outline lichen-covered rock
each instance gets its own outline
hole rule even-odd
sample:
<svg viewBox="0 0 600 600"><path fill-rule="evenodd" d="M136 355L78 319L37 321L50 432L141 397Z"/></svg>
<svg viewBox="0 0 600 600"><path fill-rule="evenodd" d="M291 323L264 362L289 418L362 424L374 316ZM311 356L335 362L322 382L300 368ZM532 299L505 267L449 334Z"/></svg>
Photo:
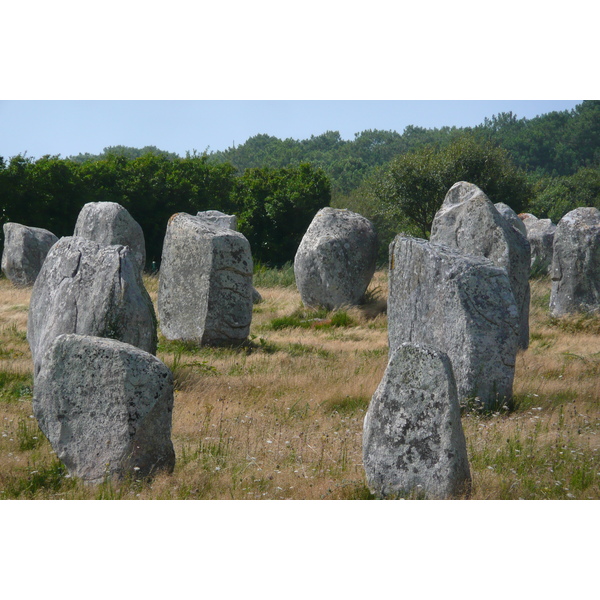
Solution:
<svg viewBox="0 0 600 600"><path fill-rule="evenodd" d="M542 273L547 273L550 269L552 262L554 237L556 230L556 225L552 223L550 219L539 219L531 214L527 213L527 217L523 220L531 250L531 264L532 268L536 263Z"/></svg>
<svg viewBox="0 0 600 600"><path fill-rule="evenodd" d="M153 354L156 352L157 340L156 319L152 302L142 282L141 275L128 247L120 246L102 246L95 242L79 237L66 237L60 239L50 250L32 290L29 310L27 335L34 363L34 374L38 373L44 353L57 336L64 333L72 333L116 339L133 345Z"/></svg>
<svg viewBox="0 0 600 600"><path fill-rule="evenodd" d="M559 221L554 236L552 270L552 284L550 302L550 311L555 317L578 312L598 312L600 308L600 211L592 207L582 207L569 212Z"/></svg>
<svg viewBox="0 0 600 600"><path fill-rule="evenodd" d="M332 309L347 305L356 305L360 303L375 271L377 255L377 235L373 224L367 219L356 213L343 209L336 209L327 207L318 211L302 239L295 256L294 269L296 283L303 303L308 306L321 306Z"/></svg>
<svg viewBox="0 0 600 600"><path fill-rule="evenodd" d="M489 258L495 264L507 271L519 314L520 326L519 347L525 349L529 344L529 315L530 293L529 279L530 269L530 246L526 238L507 222L480 188L468 182L458 182L452 186L433 220L430 241L455 248L467 254Z"/></svg>
<svg viewBox="0 0 600 600"><path fill-rule="evenodd" d="M44 229L26 226L16 223L8 222L3 225L4 245L1 262L1 268L6 277L15 285L21 287L33 285L38 275L44 261L50 249L58 240L54 234Z"/></svg>
<svg viewBox="0 0 600 600"><path fill-rule="evenodd" d="M369 488L377 497L386 498L413 496L435 499L442 499L468 495L471 479L455 381L450 360L446 354L430 347L406 343L392 351L385 373L371 401L364 421L363 440L363 463Z"/></svg>
<svg viewBox="0 0 600 600"><path fill-rule="evenodd" d="M161 332L170 340L184 340L205 345L225 345L244 342L248 337L252 316L252 285L253 265L249 242L241 233L221 227L210 226L203 218L183 213L176 213L169 221L165 238L159 279L158 308Z"/></svg>
<svg viewBox="0 0 600 600"><path fill-rule="evenodd" d="M228 215L217 210L210 210L206 211L201 211L197 213L197 216L203 219L208 223L217 226L237 231L237 217L234 215Z"/></svg>
<svg viewBox="0 0 600 600"><path fill-rule="evenodd" d="M519 317L506 271L484 257L468 255L453 249L418 239L399 236L390 245L389 293L388 298L388 332L390 350L408 342L431 346L446 353L452 364L460 403L467 403L471 399L485 408L493 408L511 398L519 332Z"/></svg>
<svg viewBox="0 0 600 600"><path fill-rule="evenodd" d="M500 202L494 204L494 206L498 211L508 222L511 225L520 232L523 236L527 237L527 230L523 221L518 215L511 207L504 203Z"/></svg>
<svg viewBox="0 0 600 600"><path fill-rule="evenodd" d="M114 202L92 202L84 205L80 212L75 226L74 235L97 242L102 246L117 245L129 246L134 258L140 270L144 270L146 259L145 241L143 232L141 227L124 207Z"/></svg>
<svg viewBox="0 0 600 600"><path fill-rule="evenodd" d="M173 378L169 369L156 357L128 344L103 338L70 334L64 334L57 337L48 349L34 385L33 411L42 431L51 443L53 449L72 475L91 483L99 483L108 478L122 479L128 477L135 479L154 475L158 470L173 471L175 457L171 437L173 398Z"/></svg>

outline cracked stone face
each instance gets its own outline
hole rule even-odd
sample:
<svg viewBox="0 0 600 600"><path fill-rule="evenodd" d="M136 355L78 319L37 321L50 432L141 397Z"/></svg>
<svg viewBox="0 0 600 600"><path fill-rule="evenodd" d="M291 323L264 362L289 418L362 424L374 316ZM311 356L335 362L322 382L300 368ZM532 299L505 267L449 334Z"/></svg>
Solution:
<svg viewBox="0 0 600 600"><path fill-rule="evenodd" d="M64 333L72 333L116 339L133 345L153 354L156 352L157 340L156 319L152 302L142 282L140 271L133 259L129 248L122 246L102 246L95 242L79 237L66 237L60 239L50 250L32 290L28 318L27 338L31 349L35 375L39 372L44 353L57 336Z"/></svg>
<svg viewBox="0 0 600 600"><path fill-rule="evenodd" d="M363 436L363 460L368 486L375 495L381 498L387 498L413 494L427 498L442 499L468 493L470 485L470 473L465 440L460 417L460 410L451 363L446 354L427 346L405 343L392 350L386 371L372 399L365 417Z"/></svg>
<svg viewBox="0 0 600 600"><path fill-rule="evenodd" d="M178 213L170 219L165 237L159 280L158 305L160 328L167 339L191 341L198 344L223 345L243 342L248 336L252 317L253 291L252 283L253 265L249 242L241 233L207 223L205 219L184 213Z"/></svg>
<svg viewBox="0 0 600 600"><path fill-rule="evenodd" d="M485 258L465 254L454 249L422 240L398 235L390 246L388 317L389 347L392 349L406 342L428 345L446 353L452 364L460 402L475 398L487 409L511 397L519 333L519 316L506 271Z"/></svg>
<svg viewBox="0 0 600 600"><path fill-rule="evenodd" d="M530 292L529 280L530 268L530 246L525 236L506 220L479 187L467 182L458 182L451 187L433 220L430 241L456 249L466 254L486 257L496 265L506 270L519 314L520 322L519 347L525 349L529 345L529 314Z"/></svg>

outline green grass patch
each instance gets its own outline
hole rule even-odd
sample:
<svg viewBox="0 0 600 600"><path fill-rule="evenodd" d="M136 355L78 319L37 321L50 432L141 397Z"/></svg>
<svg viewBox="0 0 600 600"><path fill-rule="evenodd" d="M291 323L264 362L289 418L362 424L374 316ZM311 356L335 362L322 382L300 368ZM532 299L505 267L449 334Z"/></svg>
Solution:
<svg viewBox="0 0 600 600"><path fill-rule="evenodd" d="M324 308L315 309L301 308L289 315L272 319L265 327L271 330L281 330L290 328L319 329L327 329L343 327L349 327L354 325L354 321L344 310L331 312Z"/></svg>
<svg viewBox="0 0 600 600"><path fill-rule="evenodd" d="M31 374L23 374L6 371L0 371L0 401L11 402L22 400L31 400L33 391L33 378Z"/></svg>
<svg viewBox="0 0 600 600"><path fill-rule="evenodd" d="M326 400L321 405L322 410L327 414L332 414L334 413L346 415L351 415L359 411L365 411L368 409L370 398L363 396L346 396L344 397L336 397Z"/></svg>
<svg viewBox="0 0 600 600"><path fill-rule="evenodd" d="M273 268L257 263L254 266L253 285L256 287L269 288L278 287L291 288L296 286L293 266L292 262L288 262L279 268Z"/></svg>
<svg viewBox="0 0 600 600"><path fill-rule="evenodd" d="M1 485L0 498L7 499L30 499L40 495L47 497L48 494L55 494L67 491L75 486L75 480L67 477L68 473L65 466L60 461L56 460L49 464L36 466L35 463L24 470L21 476L13 475L7 478Z"/></svg>

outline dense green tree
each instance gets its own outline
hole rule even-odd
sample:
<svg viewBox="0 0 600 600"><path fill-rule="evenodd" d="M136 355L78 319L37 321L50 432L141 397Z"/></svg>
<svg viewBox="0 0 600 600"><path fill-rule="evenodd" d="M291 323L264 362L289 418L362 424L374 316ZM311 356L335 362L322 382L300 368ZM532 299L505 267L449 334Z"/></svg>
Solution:
<svg viewBox="0 0 600 600"><path fill-rule="evenodd" d="M329 205L331 196L329 180L323 171L307 164L279 169L265 168L249 169L236 181L236 185L232 198L237 208L239 230L247 237L250 242L254 259L262 263L279 266L293 259L300 242L313 217L319 209Z"/></svg>

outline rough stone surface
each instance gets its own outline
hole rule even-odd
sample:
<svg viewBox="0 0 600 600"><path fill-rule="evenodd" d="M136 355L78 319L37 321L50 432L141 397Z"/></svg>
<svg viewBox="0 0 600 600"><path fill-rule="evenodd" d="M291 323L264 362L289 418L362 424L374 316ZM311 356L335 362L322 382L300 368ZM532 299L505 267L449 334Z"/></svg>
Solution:
<svg viewBox="0 0 600 600"><path fill-rule="evenodd" d="M450 360L446 354L430 347L404 343L392 352L386 371L371 401L364 421L363 440L363 462L369 488L378 498L415 497L442 499L468 495L471 479L455 381Z"/></svg>
<svg viewBox="0 0 600 600"><path fill-rule="evenodd" d="M530 244L531 252L531 266L537 263L542 271L547 273L550 269L552 261L554 236L556 231L556 225L552 223L550 219L537 219L534 215L528 214L527 218L523 219L527 234L527 238Z"/></svg>
<svg viewBox="0 0 600 600"><path fill-rule="evenodd" d="M4 245L1 262L1 268L6 277L15 285L21 287L33 285L37 277L49 250L59 240L54 234L44 229L26 226L16 223L7 222L3 225Z"/></svg>
<svg viewBox="0 0 600 600"><path fill-rule="evenodd" d="M234 215L228 215L217 210L210 210L206 211L201 211L197 213L197 216L203 219L208 223L220 227L237 231L237 217Z"/></svg>
<svg viewBox="0 0 600 600"><path fill-rule="evenodd" d="M173 470L175 458L171 437L173 398L173 378L169 369L156 357L128 344L103 338L70 334L63 334L56 338L48 350L34 385L33 409L41 429L48 439L57 455L71 474L91 483L98 483L109 477L119 478L130 477L136 479L153 475L159 469Z"/></svg>
<svg viewBox="0 0 600 600"><path fill-rule="evenodd" d="M440 209L434 217L430 239L434 243L442 244L459 250L467 254L489 258L493 263L507 271L519 314L520 326L519 347L525 349L529 344L529 316L530 294L529 278L530 270L530 245L526 238L506 221L481 189L474 185L466 182L457 182L449 191Z"/></svg>
<svg viewBox="0 0 600 600"><path fill-rule="evenodd" d="M118 203L110 202L93 202L85 205L80 212L75 226L74 235L82 237L96 242L103 246L116 245L129 246L131 251L140 270L144 270L146 259L145 240L141 226L137 223L126 209Z"/></svg>
<svg viewBox="0 0 600 600"><path fill-rule="evenodd" d="M356 213L343 209L327 208L319 210L302 239L295 257L294 270L297 286L303 303L308 306L321 306L332 309L347 305L356 305L360 303L375 271L377 255L377 235L373 224L367 219Z"/></svg>
<svg viewBox="0 0 600 600"><path fill-rule="evenodd" d="M159 279L158 308L161 332L170 340L178 339L206 345L221 345L244 342L248 337L252 316L252 283L253 265L249 242L241 233L207 224L204 219L184 213L176 213L169 221L165 238Z"/></svg>
<svg viewBox="0 0 600 600"><path fill-rule="evenodd" d="M116 339L133 345L153 354L156 352L157 338L156 319L152 302L142 282L141 275L128 247L120 246L102 246L95 242L79 237L66 237L60 239L51 249L32 289L28 319L27 337L31 349L35 375L39 371L44 352L58 335L65 333L74 333Z"/></svg>
<svg viewBox="0 0 600 600"><path fill-rule="evenodd" d="M515 211L511 207L504 203L500 202L494 204L494 206L498 211L508 222L511 225L520 232L523 236L527 237L527 230L523 221Z"/></svg>
<svg viewBox="0 0 600 600"><path fill-rule="evenodd" d="M389 292L388 299L388 324L389 346L392 349L406 342L428 345L447 353L452 364L460 403L476 398L476 402L486 408L493 408L511 398L519 331L519 317L506 271L483 257L468 255L453 249L418 239L397 236L390 246Z"/></svg>
<svg viewBox="0 0 600 600"><path fill-rule="evenodd" d="M569 212L559 221L554 236L552 270L552 283L550 303L550 310L553 315L558 316L579 312L600 312L600 211L592 207L582 207Z"/></svg>

